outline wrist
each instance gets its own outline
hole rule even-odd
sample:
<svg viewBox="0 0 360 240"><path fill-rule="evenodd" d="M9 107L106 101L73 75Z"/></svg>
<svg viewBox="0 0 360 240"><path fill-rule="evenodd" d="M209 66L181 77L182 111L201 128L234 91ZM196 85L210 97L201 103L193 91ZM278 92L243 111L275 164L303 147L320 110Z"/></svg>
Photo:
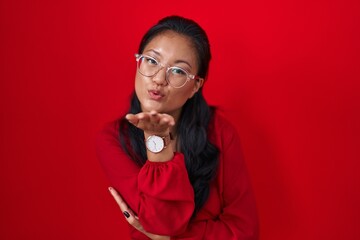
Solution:
<svg viewBox="0 0 360 240"><path fill-rule="evenodd" d="M148 160L154 162L163 162L168 161L172 159L174 155L171 142L172 139L171 134L167 133L169 134L163 136L159 135L152 135L146 136L145 134L145 143L147 152Z"/></svg>

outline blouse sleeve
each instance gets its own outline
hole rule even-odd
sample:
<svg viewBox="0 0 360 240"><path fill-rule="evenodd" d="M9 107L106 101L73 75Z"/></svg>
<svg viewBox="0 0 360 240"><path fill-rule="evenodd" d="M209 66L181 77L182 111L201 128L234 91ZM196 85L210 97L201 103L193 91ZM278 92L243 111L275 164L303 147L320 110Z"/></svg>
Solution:
<svg viewBox="0 0 360 240"><path fill-rule="evenodd" d="M235 128L227 127L221 131L221 147L220 167L219 172L222 191L222 211L220 215L214 219L200 220L195 220L190 223L185 233L171 239L196 240L200 239L213 240L219 239L236 240L254 240L258 239L258 219L256 205L249 177L244 160L240 151L240 142L237 134Z"/></svg>
<svg viewBox="0 0 360 240"><path fill-rule="evenodd" d="M120 194L129 206L139 218L139 220L145 230L151 233L162 235L173 236L184 232L192 215L194 208L194 195L192 187L188 177L183 154L175 154L173 159L167 162L160 163L147 161L142 167L137 166L125 153L120 146L118 131L115 123L106 126L102 132L98 135L97 142L97 152L98 158L110 182Z"/></svg>

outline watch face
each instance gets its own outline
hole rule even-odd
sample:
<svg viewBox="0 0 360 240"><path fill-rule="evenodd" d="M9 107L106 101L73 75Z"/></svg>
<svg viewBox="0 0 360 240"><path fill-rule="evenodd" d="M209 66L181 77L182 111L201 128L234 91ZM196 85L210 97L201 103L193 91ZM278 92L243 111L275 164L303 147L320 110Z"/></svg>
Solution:
<svg viewBox="0 0 360 240"><path fill-rule="evenodd" d="M146 146L148 150L154 153L157 153L163 150L164 146L164 141L161 137L153 135L148 138L146 142Z"/></svg>

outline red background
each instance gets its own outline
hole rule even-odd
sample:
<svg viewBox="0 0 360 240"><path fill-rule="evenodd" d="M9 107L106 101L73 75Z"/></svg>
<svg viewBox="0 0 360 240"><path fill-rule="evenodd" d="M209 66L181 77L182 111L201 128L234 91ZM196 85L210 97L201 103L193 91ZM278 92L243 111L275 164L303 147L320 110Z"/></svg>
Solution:
<svg viewBox="0 0 360 240"><path fill-rule="evenodd" d="M205 95L210 103L221 107L238 129L256 194L261 224L261 239L314 240L360 239L360 182L359 177L360 161L360 99L359 95L360 63L360 2L336 0L274 1L175 1L21 1L1 0L0 5L0 161L0 239L127 239L127 224L107 190L108 183L95 157L94 138L102 124L117 117L126 106L133 84L135 69L134 54L142 34L161 17L171 14L178 14L195 19L207 30L212 45L213 57L209 79L205 86Z"/></svg>

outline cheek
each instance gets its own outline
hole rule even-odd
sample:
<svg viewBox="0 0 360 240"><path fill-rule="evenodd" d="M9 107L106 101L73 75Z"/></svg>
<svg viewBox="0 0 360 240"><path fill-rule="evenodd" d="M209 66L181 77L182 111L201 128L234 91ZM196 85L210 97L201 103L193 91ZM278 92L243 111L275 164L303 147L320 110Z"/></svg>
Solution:
<svg viewBox="0 0 360 240"><path fill-rule="evenodd" d="M185 102L192 96L193 90L192 92L193 87L188 86L190 87L185 87L179 91L175 91L177 92L173 95L173 99L176 99L176 102L179 104L185 104Z"/></svg>
<svg viewBox="0 0 360 240"><path fill-rule="evenodd" d="M194 92L194 87L195 87L193 83L186 83L188 84L184 86L182 90L181 88L182 92L181 90L182 93L181 93L184 98L188 99L192 97Z"/></svg>
<svg viewBox="0 0 360 240"><path fill-rule="evenodd" d="M138 96L141 95L142 92L145 88L145 81L143 81L143 79L137 74L135 78L135 91Z"/></svg>

